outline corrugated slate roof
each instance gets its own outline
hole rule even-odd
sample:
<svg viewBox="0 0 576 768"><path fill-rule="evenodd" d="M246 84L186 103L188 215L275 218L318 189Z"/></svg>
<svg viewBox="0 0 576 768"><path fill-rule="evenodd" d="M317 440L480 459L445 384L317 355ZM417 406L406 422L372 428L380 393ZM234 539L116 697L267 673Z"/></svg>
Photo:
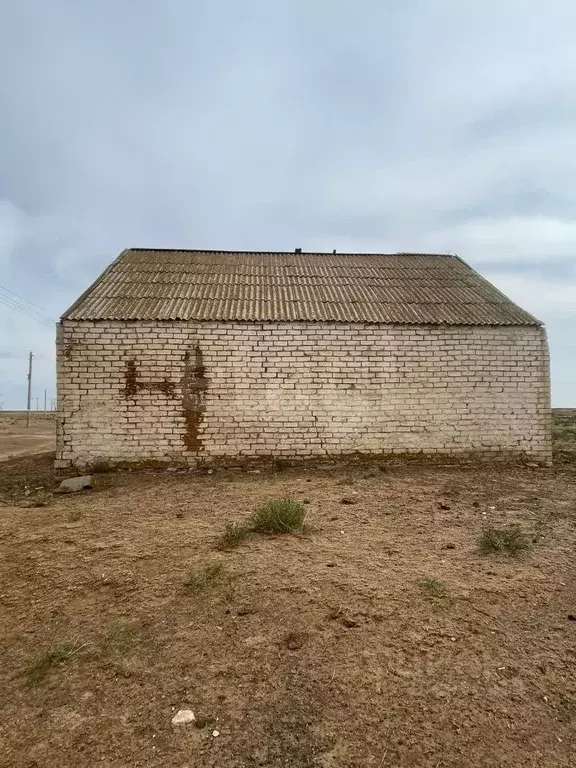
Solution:
<svg viewBox="0 0 576 768"><path fill-rule="evenodd" d="M405 254L352 254L245 252L185 250L127 249L120 255L61 318L73 320L306 321L359 322L409 324L488 325L540 325L539 321L516 305L459 258L451 255Z"/></svg>

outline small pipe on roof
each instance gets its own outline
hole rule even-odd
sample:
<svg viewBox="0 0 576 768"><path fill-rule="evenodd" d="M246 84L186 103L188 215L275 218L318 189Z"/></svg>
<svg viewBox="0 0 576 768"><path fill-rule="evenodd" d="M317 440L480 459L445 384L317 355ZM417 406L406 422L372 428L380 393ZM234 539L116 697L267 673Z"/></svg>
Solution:
<svg viewBox="0 0 576 768"><path fill-rule="evenodd" d="M295 253L297 254L301 254L302 252L302 248L295 248Z"/></svg>

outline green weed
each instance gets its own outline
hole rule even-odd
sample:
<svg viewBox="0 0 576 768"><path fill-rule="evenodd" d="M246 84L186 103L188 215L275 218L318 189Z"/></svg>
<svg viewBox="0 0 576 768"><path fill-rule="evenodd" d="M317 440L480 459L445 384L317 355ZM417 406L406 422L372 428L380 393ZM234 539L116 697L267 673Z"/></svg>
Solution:
<svg viewBox="0 0 576 768"><path fill-rule="evenodd" d="M226 523L224 531L217 541L216 547L223 550L235 548L245 541L249 534L249 527L238 523L230 522Z"/></svg>
<svg viewBox="0 0 576 768"><path fill-rule="evenodd" d="M42 682L53 668L65 662L80 651L86 645L76 642L71 644L64 644L55 646L45 651L35 658L31 663L24 671L24 677L28 686L34 687Z"/></svg>
<svg viewBox="0 0 576 768"><path fill-rule="evenodd" d="M425 578L420 580L419 584L423 592L430 597L441 598L446 597L448 592L445 584L440 580L428 578Z"/></svg>
<svg viewBox="0 0 576 768"><path fill-rule="evenodd" d="M516 556L522 552L530 548L530 542L528 537L522 530L519 524L512 524L501 528L489 527L483 531L478 540L478 546L480 551L484 554L506 554L510 556Z"/></svg>
<svg viewBox="0 0 576 768"><path fill-rule="evenodd" d="M306 515L306 508L301 502L290 499L282 499L267 502L255 508L251 516L252 526L254 531L262 533L292 533L301 531Z"/></svg>
<svg viewBox="0 0 576 768"><path fill-rule="evenodd" d="M207 565L200 569L192 569L188 571L185 581L185 586L194 592L199 592L223 578L225 572L224 565L218 562Z"/></svg>

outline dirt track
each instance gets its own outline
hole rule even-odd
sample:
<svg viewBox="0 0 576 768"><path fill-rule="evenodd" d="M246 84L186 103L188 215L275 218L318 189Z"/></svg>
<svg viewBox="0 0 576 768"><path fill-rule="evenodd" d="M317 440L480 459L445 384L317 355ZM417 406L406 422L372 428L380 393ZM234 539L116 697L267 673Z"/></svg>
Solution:
<svg viewBox="0 0 576 768"><path fill-rule="evenodd" d="M31 417L30 429L26 427L26 416L25 412L7 411L0 411L0 461L17 456L44 452L55 449L55 413L32 412Z"/></svg>

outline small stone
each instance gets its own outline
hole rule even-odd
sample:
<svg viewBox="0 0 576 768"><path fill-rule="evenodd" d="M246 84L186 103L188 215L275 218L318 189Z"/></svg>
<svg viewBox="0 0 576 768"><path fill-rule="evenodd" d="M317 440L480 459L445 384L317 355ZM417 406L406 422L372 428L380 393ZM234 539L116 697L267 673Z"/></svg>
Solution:
<svg viewBox="0 0 576 768"><path fill-rule="evenodd" d="M63 480L57 490L58 493L72 493L81 491L85 489L89 489L93 488L92 476L86 475Z"/></svg>
<svg viewBox="0 0 576 768"><path fill-rule="evenodd" d="M217 730L213 730L212 733L212 735L214 738L219 736L220 734L221 733Z"/></svg>
<svg viewBox="0 0 576 768"><path fill-rule="evenodd" d="M184 515L183 514L182 512L177 512L176 514L176 518L181 519L182 519Z"/></svg>
<svg viewBox="0 0 576 768"><path fill-rule="evenodd" d="M345 497L343 498L342 498L340 503L346 505L353 505L357 503L357 499L354 499L350 497Z"/></svg>
<svg viewBox="0 0 576 768"><path fill-rule="evenodd" d="M195 722L195 717L193 711L188 709L180 709L172 719L172 725L183 725Z"/></svg>
<svg viewBox="0 0 576 768"><path fill-rule="evenodd" d="M576 615L572 614L570 614L569 616L568 614L568 619L571 621L576 621Z"/></svg>
<svg viewBox="0 0 576 768"><path fill-rule="evenodd" d="M443 502L439 502L438 505L439 509L444 510L450 510L451 508L450 506Z"/></svg>
<svg viewBox="0 0 576 768"><path fill-rule="evenodd" d="M350 617L346 616L343 616L340 620L341 623L344 627L349 628L355 628L359 626L358 622Z"/></svg>
<svg viewBox="0 0 576 768"><path fill-rule="evenodd" d="M455 549L455 544L453 543L447 543L445 546L445 548L451 550Z"/></svg>

